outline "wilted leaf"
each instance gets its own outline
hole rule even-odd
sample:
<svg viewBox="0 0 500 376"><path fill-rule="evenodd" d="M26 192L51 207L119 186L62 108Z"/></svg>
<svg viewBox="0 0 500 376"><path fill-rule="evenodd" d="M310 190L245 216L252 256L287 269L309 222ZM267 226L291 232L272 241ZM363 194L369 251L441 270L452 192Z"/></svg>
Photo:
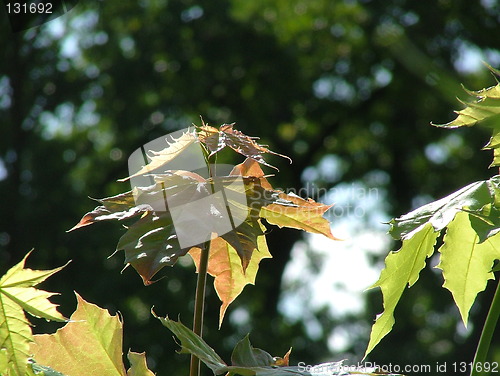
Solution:
<svg viewBox="0 0 500 376"><path fill-rule="evenodd" d="M213 239L210 244L210 248L208 264L208 273L215 278L214 282L214 286L219 298L222 302L220 309L219 322L219 326L221 325L227 308L243 290L247 284L254 284L260 261L265 258L271 258L264 235L257 237L257 250L253 252L249 263L245 271L243 270L239 256L235 249L226 241L222 238ZM193 259L198 270L201 253L201 249L197 248L193 248L189 253Z"/></svg>
<svg viewBox="0 0 500 376"><path fill-rule="evenodd" d="M30 325L25 316L23 309L35 317L44 318L48 320L61 321L67 320L57 311L57 306L49 301L50 296L57 295L34 287L61 269L65 266L50 270L34 270L24 267L26 260L30 253L28 253L23 260L9 270L0 280L0 364L9 364L4 368L9 376L25 375L29 354L29 345L33 340Z"/></svg>
<svg viewBox="0 0 500 376"><path fill-rule="evenodd" d="M391 252L386 258L385 263L385 267L382 271L379 279L372 287L380 287L384 298L384 310L382 314L378 315L376 321L372 327L369 344L365 353L365 358L380 341L384 337L391 331L395 322L394 317L394 311L406 286L412 286L418 279L420 271L425 267L426 259L432 255L434 251L434 246L439 233L435 231L431 224L427 223L413 231L411 235L404 239L401 249L396 252Z"/></svg>
<svg viewBox="0 0 500 376"><path fill-rule="evenodd" d="M448 226L443 245L439 249L441 256L438 268L442 269L445 280L443 286L451 292L462 317L463 323L467 326L469 312L475 300L478 293L484 290L489 279L494 279L492 268L495 260L500 259L500 239L498 235L487 239L479 244L479 238L471 225L469 214L460 211Z"/></svg>
<svg viewBox="0 0 500 376"><path fill-rule="evenodd" d="M50 367L70 376L86 376L90 375L109 376L127 376L122 358L122 329L123 325L118 316L111 316L108 311L86 301L77 294L77 308L71 317L70 322L53 334L34 335L35 342L30 349L35 360L39 363ZM130 376L148 376L152 375L145 368L137 364L138 356L132 355L133 362Z"/></svg>

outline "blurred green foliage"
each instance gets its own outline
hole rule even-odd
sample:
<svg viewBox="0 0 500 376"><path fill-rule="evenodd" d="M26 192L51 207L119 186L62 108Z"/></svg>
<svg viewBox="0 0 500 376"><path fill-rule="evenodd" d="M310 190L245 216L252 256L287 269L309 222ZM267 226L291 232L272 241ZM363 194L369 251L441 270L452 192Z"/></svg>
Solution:
<svg viewBox="0 0 500 376"><path fill-rule="evenodd" d="M67 316L75 307L72 290L78 291L85 299L122 314L125 321L125 348L148 353L150 365L159 375L187 375L188 359L173 352L178 346L148 313L153 304L157 314L191 320L195 279L192 265L177 266L160 274L166 277L149 287L142 286L140 278L127 268L121 276L122 262L120 254L109 259L122 230L111 224L66 234L82 215L97 205L86 197L106 197L129 188L115 180L127 176L127 155L148 141L199 121L200 115L212 125L235 121L242 132L258 136L275 151L293 158L293 166L270 160L282 170L273 181L273 186L299 188L309 184L328 189L341 182L359 182L388 191L385 205L393 217L404 213L426 197L439 198L470 182L487 178L495 172L487 170L490 154L478 151L488 140L488 134L469 129L446 131L429 126L429 122L443 123L452 119L457 96L462 96L461 83L473 90L494 84L487 69L477 65L477 54L496 68L500 65L499 6L497 0L476 2L440 0L432 3L397 0L384 1L218 0L203 3L189 0L143 0L137 2L81 1L70 13L38 28L12 34L5 14L0 14L0 42L6 56L0 62L0 191L2 214L0 218L0 265L2 274L34 246L31 268L54 268L72 258L73 262L47 284L47 289L64 293L56 299ZM283 354L293 345L292 363L308 363L347 358L356 363L363 355L373 317L382 310L380 292L368 292L366 315L333 318L327 309L309 313L323 326L319 336L309 337L305 323L286 320L278 309L281 277L294 243L301 238L301 232L282 230L269 234L269 247L275 258L263 263L255 287L247 288L232 309L238 312L217 331L218 299L209 287L205 338L226 359L232 346L251 330L252 343L274 354ZM382 364L433 364L437 361L471 361L481 327L492 294L491 287L481 295L471 315L472 334L463 335L455 307L438 274L426 269L420 283L404 295L396 312L397 326L367 359ZM351 343L344 353L331 354L326 342L334 327L345 327ZM319 172L318 166L331 155L341 160L343 169L337 173L303 174L304 170ZM36 331L50 330L46 323L37 321ZM498 336L492 352L500 359Z"/></svg>

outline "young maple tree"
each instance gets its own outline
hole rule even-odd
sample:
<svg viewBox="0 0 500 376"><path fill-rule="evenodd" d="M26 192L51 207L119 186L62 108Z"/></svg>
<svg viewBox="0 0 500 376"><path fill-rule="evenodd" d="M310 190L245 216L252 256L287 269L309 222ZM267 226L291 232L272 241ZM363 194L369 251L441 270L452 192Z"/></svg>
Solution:
<svg viewBox="0 0 500 376"><path fill-rule="evenodd" d="M220 325L228 307L242 291L245 285L254 283L260 261L265 258L271 258L265 239L266 227L262 221L281 227L290 227L324 235L333 240L339 240L331 234L330 223L322 216L331 206L273 189L259 164L275 168L264 160L263 154L269 153L289 158L271 151L266 147L256 143L254 137L250 137L234 129L232 125L222 125L219 130L204 123L201 127L190 128L180 137L160 151L150 151L150 162L138 171L122 181L141 175L153 177L155 184L145 187L135 187L129 191L115 196L96 200L102 204L85 215L72 230L106 220L125 220L136 218L136 222L130 225L118 242L117 249L125 251L125 263L136 269L146 285L150 284L155 274L166 266L173 266L181 256L188 254L193 258L199 272L203 249L208 248L208 273L214 277L214 287L222 303L220 310ZM243 189L247 199L246 218L240 225L223 234L215 234L207 243L181 249L169 208L173 203L180 205L201 199L214 191L214 187L221 186L236 189ZM161 170L179 156L192 144L198 144L206 157L207 165L211 170L208 179L190 170ZM210 164L210 158L227 146L247 159L235 166L228 175L218 176ZM202 214L203 220L207 225L220 219L220 211L213 210ZM236 212L240 213L239 202L233 202L229 196L226 203L230 217ZM150 203L157 200L164 200L168 195L169 199L164 211L156 210ZM244 185L235 187L225 183L237 178L242 178ZM200 229L205 223L196 222Z"/></svg>
<svg viewBox="0 0 500 376"><path fill-rule="evenodd" d="M72 230L102 221L136 219L118 241L117 250L125 251L125 263L132 266L142 278L145 285L152 283L152 279L164 266L173 266L180 257L190 254L196 265L198 277L193 328L193 334L201 336L202 329L204 293L207 273L214 277L214 286L221 303L219 321L220 327L228 307L242 291L247 284L254 284L260 261L272 257L266 244L264 219L270 224L282 227L290 227L324 235L333 240L339 240L331 234L330 223L322 216L331 206L273 189L260 165L276 168L265 161L263 154L273 154L289 159L256 142L257 137L250 137L235 129L233 124L224 124L218 130L204 123L200 126L189 128L177 138L166 142L166 147L159 151L149 150L149 162L121 182L140 176L146 176L152 179L152 184L144 187L136 186L130 191L115 196L97 200L101 205L85 215ZM199 218L194 221L183 223L181 227L196 226L212 235L209 240L186 247L181 245L179 234L182 229L173 219L172 207L180 207L202 199L216 192L222 186L225 208L218 208L214 205L199 208ZM197 144L204 156L208 173L207 177L191 171L170 168L171 163L193 146ZM229 174L219 176L217 166L210 162L219 151L227 147L247 158L243 162L233 167ZM230 231L219 232L213 225L223 219L230 222L232 226ZM198 375L199 361L193 356L191 366L191 375ZM247 202L243 203L233 197L243 194ZM230 184L237 179L241 180L243 184ZM165 203L158 211L157 202ZM228 218L223 218L222 211L227 211Z"/></svg>

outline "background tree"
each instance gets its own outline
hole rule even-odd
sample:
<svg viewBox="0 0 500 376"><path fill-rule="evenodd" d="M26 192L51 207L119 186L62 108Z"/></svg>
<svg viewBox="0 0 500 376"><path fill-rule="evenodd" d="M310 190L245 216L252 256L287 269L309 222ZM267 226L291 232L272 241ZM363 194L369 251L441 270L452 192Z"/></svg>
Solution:
<svg viewBox="0 0 500 376"><path fill-rule="evenodd" d="M151 366L159 374L186 374L184 362L172 354L176 346L148 313L154 303L157 312L191 318L189 306L180 303L195 290L190 267L162 273L166 278L147 288L128 270L120 277L121 257L105 258L112 253L121 231L106 223L89 232L65 233L94 203L85 196L102 197L121 192L125 188L114 180L127 176L127 156L141 144L199 121L199 114L212 125L235 121L244 133L258 135L276 151L293 158L293 166L271 160L282 171L273 186L333 188L341 182L354 182L386 192L388 215L396 216L427 200L440 197L470 182L489 177L480 166L488 165L489 153L477 153L489 136L466 129L448 132L430 127L428 123L450 121L461 83L474 90L494 84L487 70L477 65L478 56L497 67L500 63L498 35L498 2L439 1L430 6L421 2L397 1L376 2L338 1L257 1L219 0L204 4L187 0L161 1L145 0L139 3L93 2L80 4L65 16L37 28L14 34L9 30L6 15L2 14L0 41L8 56L0 62L0 191L3 213L0 219L0 256L3 272L33 247L37 249L31 260L37 267L54 268L73 258L74 262L49 283L49 290L64 292L58 301L67 316L74 308L71 291L76 289L88 300L124 314L126 346L149 353ZM263 262L256 287L247 288L220 331L216 331L218 300L209 288L206 337L208 343L221 343L228 349L251 328L253 343L275 353L284 353L291 344L294 348L292 359L309 363L325 358L360 360L366 346L371 320L382 309L380 292L367 293L366 316L332 317L328 309L309 313L322 325L321 335L310 337L306 322L286 320L279 308L282 274L300 233L282 230L270 234L269 245L275 259ZM437 288L443 281L429 269L429 277L404 296L397 311L398 321L391 335L368 358L378 363L429 364L439 361L471 361L479 330L476 326L471 335L456 328L461 324L448 292ZM353 328L345 354L331 353L325 342L336 325ZM486 304L471 314L471 323L483 323ZM479 298L490 301L488 290ZM373 262L381 268L382 255ZM334 157L335 165L324 163ZM493 350L500 355L500 344Z"/></svg>

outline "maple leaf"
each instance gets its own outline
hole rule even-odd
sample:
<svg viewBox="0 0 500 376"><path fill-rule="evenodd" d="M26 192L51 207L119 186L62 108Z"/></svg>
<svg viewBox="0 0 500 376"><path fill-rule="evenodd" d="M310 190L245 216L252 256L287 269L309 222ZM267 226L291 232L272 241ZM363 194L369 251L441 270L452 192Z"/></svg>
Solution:
<svg viewBox="0 0 500 376"><path fill-rule="evenodd" d="M382 291L384 299L383 305L384 309L383 313L377 316L376 320L372 327L370 338L365 354L365 358L381 340L384 337L391 331L395 321L393 314L405 288L407 285L412 286L418 279L420 271L425 267L427 258L431 256L434 252L434 245L439 234L433 228L431 224L427 223L418 228L418 231L404 239L401 249L396 252L392 252L385 258L385 267L382 271L379 280L370 288L380 287Z"/></svg>
<svg viewBox="0 0 500 376"><path fill-rule="evenodd" d="M265 146L254 142L259 138L246 135L239 131L233 128L235 123L221 125L219 130L204 123L200 128L199 126L198 138L205 146L209 152L209 157L215 154L227 146L238 153L254 160L261 164L265 165L274 169L278 170L277 168L267 163L261 155L266 153L273 154L287 159L291 162L290 158L281 154L272 151Z"/></svg>
<svg viewBox="0 0 500 376"><path fill-rule="evenodd" d="M27 367L29 355L29 345L33 338L30 325L25 316L23 310L35 317L56 321L67 321L57 310L57 306L49 301L50 297L57 294L34 288L39 284L52 275L61 270L64 266L50 270L35 270L24 268L26 260L31 251L20 262L9 270L0 280L0 363L6 371L8 376L24 376Z"/></svg>
<svg viewBox="0 0 500 376"><path fill-rule="evenodd" d="M334 205L326 205L318 203L311 199L304 199L293 194L286 194L280 191L279 196L280 200L276 200L276 202L261 208L260 216L266 219L269 223L283 227L287 227L299 229L312 233L322 234L333 240L341 240L332 235L329 221L323 217L324 213Z"/></svg>
<svg viewBox="0 0 500 376"><path fill-rule="evenodd" d="M453 220L448 226L444 239L444 244L438 249L441 254L440 262L436 267L442 270L445 280L443 287L447 288L452 294L460 313L465 326L467 326L469 312L476 298L477 294L485 289L488 280L495 278L492 269L495 260L500 259L500 238L498 234L488 238L483 243L470 223L476 219L465 212L458 212Z"/></svg>
<svg viewBox="0 0 500 376"><path fill-rule="evenodd" d="M431 124L435 126L447 128L469 127L477 125L492 129L492 136L484 149L492 149L494 156L490 167L496 166L500 166L500 83L494 86L477 91L464 90L471 96L476 98L470 102L462 102L466 107L459 111L455 111L457 117L451 122L444 124ZM500 71L496 70L491 67L488 67L494 75L500 77Z"/></svg>
<svg viewBox="0 0 500 376"><path fill-rule="evenodd" d="M169 174L155 175L156 183L148 187L136 187L131 191L114 196L98 200L102 204L83 216L79 223L73 227L70 231L102 221L109 220L126 220L139 217L132 225L126 227L127 231L120 239L117 246L117 250L124 250L126 266L131 265L139 274L146 285L150 284L154 275L165 266L173 266L179 258L187 253L190 248L182 248L180 243L167 205L180 205L184 202L190 202L209 193L206 181L201 176L188 172L179 171ZM170 198L168 204L165 199L166 195Z"/></svg>
<svg viewBox="0 0 500 376"><path fill-rule="evenodd" d="M436 240L442 231L446 230L443 245L439 248L440 260L438 267L442 270L445 281L443 286L450 291L462 317L463 323L467 325L468 313L478 293L485 288L487 280L493 278L492 268L494 260L500 259L499 211L500 195L500 175L487 180L473 183L439 200L427 204L391 221L390 234L396 239L401 239L403 243L399 252L390 252L385 261L385 266L378 281L371 287L381 287L384 301L384 311L377 318L372 328L370 339L365 355L369 354L382 338L390 332L395 322L393 314L406 285L410 287L418 280L420 271L425 267L427 259L433 254Z"/></svg>
<svg viewBox="0 0 500 376"><path fill-rule="evenodd" d="M90 375L109 376L155 376L147 367L144 354L140 354L129 351L128 356L131 366L126 372L122 357L123 325L118 316L111 316L108 311L86 301L79 295L75 293L77 298L77 309L72 315L69 323L52 334L34 335L34 342L30 348L34 358L38 363L46 365L62 373L73 376L86 376Z"/></svg>
<svg viewBox="0 0 500 376"><path fill-rule="evenodd" d="M177 139L173 139L171 143L166 138L167 147L159 151L149 150L148 158L150 162L144 166L135 173L119 181L123 182L135 177L146 174L151 173L168 164L183 153L190 146L197 141L197 136L193 132L189 131L182 133Z"/></svg>
<svg viewBox="0 0 500 376"><path fill-rule="evenodd" d="M226 311L228 307L239 295L247 284L254 284L260 261L265 258L271 258L264 235L265 227L259 222L262 234L256 238L255 249L252 253L246 269L243 270L239 256L234 247L224 239L220 237L212 240L210 246L208 264L208 274L214 277L214 286L218 296L222 303L219 316L219 328L221 325ZM190 249L189 255L193 258L198 271L201 255L201 249L197 248Z"/></svg>

